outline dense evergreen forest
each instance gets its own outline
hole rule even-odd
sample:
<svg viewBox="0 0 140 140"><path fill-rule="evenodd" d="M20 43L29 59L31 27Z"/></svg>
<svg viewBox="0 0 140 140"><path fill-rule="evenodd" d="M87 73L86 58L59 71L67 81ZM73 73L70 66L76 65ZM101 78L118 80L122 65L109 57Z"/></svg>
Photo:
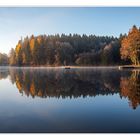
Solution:
<svg viewBox="0 0 140 140"><path fill-rule="evenodd" d="M67 35L63 34L59 35L60 34L52 35L42 35L36 36L32 35L31 37L27 37L18 41L18 43L15 48L12 48L9 54L9 55L4 54L0 54L0 65L24 66L64 66L68 65L85 66L96 66L103 65L101 66L113 65L128 64L132 63L136 65L139 65L140 61L140 30L135 26L133 26L131 30L127 34L123 35L121 34L119 38L106 36L85 35L71 34Z"/></svg>

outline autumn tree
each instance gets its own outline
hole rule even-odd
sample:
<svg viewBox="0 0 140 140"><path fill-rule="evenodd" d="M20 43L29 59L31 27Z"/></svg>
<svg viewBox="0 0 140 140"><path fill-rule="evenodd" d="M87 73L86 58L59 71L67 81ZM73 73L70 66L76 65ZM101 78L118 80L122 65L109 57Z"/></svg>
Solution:
<svg viewBox="0 0 140 140"><path fill-rule="evenodd" d="M129 59L131 60L133 64L138 65L140 64L140 33L139 29L135 26L133 26L133 28L129 31L128 35L123 38L121 42L121 47L120 51L121 55L121 58L125 60Z"/></svg>
<svg viewBox="0 0 140 140"><path fill-rule="evenodd" d="M15 51L16 57L16 61L19 66L23 65L22 64L22 56L23 58L22 53L22 40L20 40L17 45Z"/></svg>

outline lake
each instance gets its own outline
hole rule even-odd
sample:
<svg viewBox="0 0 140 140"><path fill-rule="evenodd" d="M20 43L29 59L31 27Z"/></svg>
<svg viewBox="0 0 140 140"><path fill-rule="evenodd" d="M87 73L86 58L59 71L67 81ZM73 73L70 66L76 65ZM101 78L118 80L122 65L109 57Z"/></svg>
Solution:
<svg viewBox="0 0 140 140"><path fill-rule="evenodd" d="M116 68L74 68L70 69L56 68L27 68L5 67L0 67L0 132L40 132L44 133L57 132L55 133L64 132L87 132L91 133L118 132L140 132L140 71L136 70L119 70Z"/></svg>

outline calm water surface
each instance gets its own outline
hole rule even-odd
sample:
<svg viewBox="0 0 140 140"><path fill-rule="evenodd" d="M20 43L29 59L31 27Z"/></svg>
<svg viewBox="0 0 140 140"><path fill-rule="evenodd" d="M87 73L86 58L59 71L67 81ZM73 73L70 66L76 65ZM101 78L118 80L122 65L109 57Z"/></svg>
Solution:
<svg viewBox="0 0 140 140"><path fill-rule="evenodd" d="M140 72L135 70L122 70L107 68L81 68L79 69L75 68L71 69L53 68L11 68L1 67L0 70L0 132L140 132Z"/></svg>

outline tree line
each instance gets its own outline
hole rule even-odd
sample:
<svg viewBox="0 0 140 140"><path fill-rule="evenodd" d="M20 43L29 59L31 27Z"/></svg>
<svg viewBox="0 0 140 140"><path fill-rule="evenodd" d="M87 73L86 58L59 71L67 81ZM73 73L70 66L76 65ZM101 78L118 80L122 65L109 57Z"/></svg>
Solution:
<svg viewBox="0 0 140 140"><path fill-rule="evenodd" d="M67 35L64 34L60 35L44 35L27 37L23 39L19 40L18 44L17 44L15 49L12 48L9 55L9 65L16 66L16 65L21 66L39 66L43 65L48 66L54 66L73 65L108 65L119 64L120 62L120 54L119 56L120 43L119 39L114 37L89 35L90 36L84 35L80 36L82 35L75 34L71 35L71 34Z"/></svg>
<svg viewBox="0 0 140 140"><path fill-rule="evenodd" d="M140 30L135 26L133 26L131 30L126 34L122 35L122 33L118 38L111 36L112 37L106 36L102 36L88 35L82 34L84 35L72 34L67 35L63 34L59 35L60 34L52 35L42 35L36 36L32 35L31 37L25 37L24 39L20 39L17 44L16 47L11 49L9 55L4 54L0 54L0 65L23 66L60 66L71 65L84 66L88 66L109 65L131 64L139 65L140 63Z"/></svg>

